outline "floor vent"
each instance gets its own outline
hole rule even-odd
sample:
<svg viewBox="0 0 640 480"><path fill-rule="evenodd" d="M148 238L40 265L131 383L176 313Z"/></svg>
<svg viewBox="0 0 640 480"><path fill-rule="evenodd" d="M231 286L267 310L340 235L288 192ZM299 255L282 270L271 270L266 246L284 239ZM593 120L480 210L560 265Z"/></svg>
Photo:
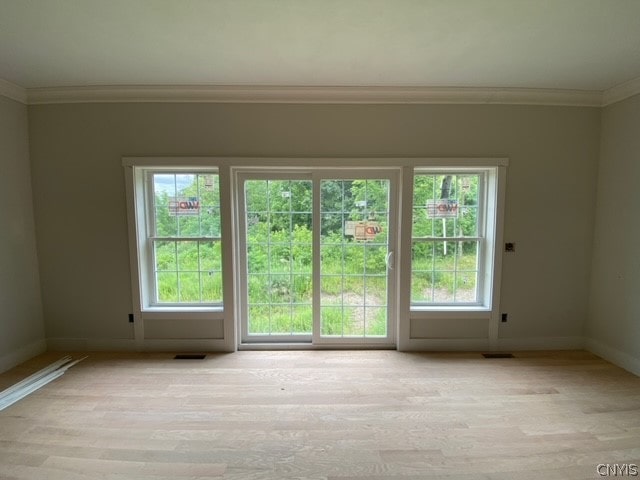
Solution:
<svg viewBox="0 0 640 480"><path fill-rule="evenodd" d="M492 359L497 358L515 358L513 354L509 353L485 353L483 354L482 354L484 358L488 358Z"/></svg>
<svg viewBox="0 0 640 480"><path fill-rule="evenodd" d="M174 359L181 360L201 360L206 358L206 354L177 354L179 355L175 355Z"/></svg>

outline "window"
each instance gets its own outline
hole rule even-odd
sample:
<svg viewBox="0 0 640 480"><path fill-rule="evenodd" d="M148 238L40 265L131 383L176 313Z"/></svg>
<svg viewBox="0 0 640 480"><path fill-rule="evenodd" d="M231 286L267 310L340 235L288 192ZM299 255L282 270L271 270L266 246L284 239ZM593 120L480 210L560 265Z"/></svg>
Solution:
<svg viewBox="0 0 640 480"><path fill-rule="evenodd" d="M124 157L135 338L138 348L179 348L183 340L193 341L193 348L213 347L234 350L237 346L269 342L306 343L313 345L398 345L402 350L421 346L423 341L456 338L467 324L458 320L488 320L488 337L495 342L499 325L503 222L508 158L420 158L324 159L321 166L311 166L317 159L230 158L214 157Z"/></svg>
<svg viewBox="0 0 640 480"><path fill-rule="evenodd" d="M145 241L146 253L147 282L142 286L147 306L213 306L222 304L222 277L219 179L216 171L162 171L144 170L145 187L146 237Z"/></svg>
<svg viewBox="0 0 640 480"><path fill-rule="evenodd" d="M484 270L486 245L484 193L486 188L487 172L462 170L444 171L415 170L413 190L411 277L411 306L464 305L481 305L485 303L482 271Z"/></svg>

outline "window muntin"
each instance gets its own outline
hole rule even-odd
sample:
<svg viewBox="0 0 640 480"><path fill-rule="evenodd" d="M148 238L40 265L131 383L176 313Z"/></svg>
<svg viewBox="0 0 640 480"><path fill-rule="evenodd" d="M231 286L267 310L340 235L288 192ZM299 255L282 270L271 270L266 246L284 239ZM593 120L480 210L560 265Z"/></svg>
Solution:
<svg viewBox="0 0 640 480"><path fill-rule="evenodd" d="M149 192L147 203L148 232L147 239L151 261L151 277L153 285L149 286L150 306L220 305L222 301L222 278L219 177L215 171L196 172L147 171L147 182Z"/></svg>
<svg viewBox="0 0 640 480"><path fill-rule="evenodd" d="M485 176L484 172L460 171L416 171L414 177L412 223L411 288L411 302L413 306L445 305L477 305L481 303L481 271L484 236L483 221L483 195Z"/></svg>

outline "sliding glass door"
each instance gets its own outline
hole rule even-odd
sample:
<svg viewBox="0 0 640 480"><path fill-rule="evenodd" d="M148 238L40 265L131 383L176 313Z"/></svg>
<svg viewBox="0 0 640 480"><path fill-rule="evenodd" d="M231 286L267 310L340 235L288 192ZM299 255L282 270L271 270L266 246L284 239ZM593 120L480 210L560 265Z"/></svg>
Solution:
<svg viewBox="0 0 640 480"><path fill-rule="evenodd" d="M240 289L241 293L240 324L243 343L268 342L330 344L391 344L393 340L392 290L395 286L393 271L393 253L395 249L395 216L396 178L393 171L334 171L330 174L320 169L303 173L275 174L264 172L238 173L238 220L240 236Z"/></svg>

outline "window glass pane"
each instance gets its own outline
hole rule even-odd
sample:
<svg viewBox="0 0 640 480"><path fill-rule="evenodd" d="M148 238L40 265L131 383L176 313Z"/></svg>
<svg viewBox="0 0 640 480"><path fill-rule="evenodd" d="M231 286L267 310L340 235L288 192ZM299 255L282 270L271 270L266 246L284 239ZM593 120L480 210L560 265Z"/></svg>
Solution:
<svg viewBox="0 0 640 480"><path fill-rule="evenodd" d="M297 304L307 304L311 305L312 301L312 275L293 275L291 279L293 287L292 292L293 298L293 302Z"/></svg>
<svg viewBox="0 0 640 480"><path fill-rule="evenodd" d="M356 336L360 337L364 336L365 315L366 309L363 305L356 305L352 306L343 306L343 320L344 336Z"/></svg>
<svg viewBox="0 0 640 480"><path fill-rule="evenodd" d="M456 248L457 242L439 241L434 243L434 271L451 271L455 269L456 257Z"/></svg>
<svg viewBox="0 0 640 480"><path fill-rule="evenodd" d="M458 272L456 276L455 298L456 302L465 303L473 303L477 301L477 290L476 286L477 280L477 272Z"/></svg>
<svg viewBox="0 0 640 480"><path fill-rule="evenodd" d="M343 309L340 305L336 307L326 307L322 308L320 313L321 317L321 325L320 329L323 336L341 336L343 333Z"/></svg>
<svg viewBox="0 0 640 480"><path fill-rule="evenodd" d="M198 271L199 267L199 253L198 242L192 241L182 241L177 243L178 271Z"/></svg>
<svg viewBox="0 0 640 480"><path fill-rule="evenodd" d="M343 232L348 226L346 223L345 216L340 213L323 212L321 219L321 228L322 236L325 240L325 243L342 243Z"/></svg>
<svg viewBox="0 0 640 480"><path fill-rule="evenodd" d="M386 262L387 250L386 243L384 246L380 245L366 245L364 250L365 264L365 271L367 275L384 275L387 270Z"/></svg>
<svg viewBox="0 0 640 480"><path fill-rule="evenodd" d="M343 279L343 300L345 305L360 305L364 304L364 281L365 277L361 275L345 275Z"/></svg>
<svg viewBox="0 0 640 480"><path fill-rule="evenodd" d="M321 199L320 279L321 297L321 336L364 337L371 329L366 329L366 310L369 305L381 308L384 314L381 321L385 331L387 319L386 298L386 287L388 240L389 195L391 182L387 179L354 179L350 180L324 180L320 181Z"/></svg>
<svg viewBox="0 0 640 480"><path fill-rule="evenodd" d="M321 290L321 305L334 304L340 304L342 301L342 275L323 275L320 280Z"/></svg>
<svg viewBox="0 0 640 480"><path fill-rule="evenodd" d="M222 275L221 246L220 241L195 240L199 237L220 238L220 226L219 176L214 173L166 173L154 172L149 174L153 191L153 205L148 206L148 211L151 215L150 223L153 227L150 235L157 238L152 240L153 252L153 264L155 285L148 287L156 293L151 303L164 304L209 304L222 302Z"/></svg>
<svg viewBox="0 0 640 480"><path fill-rule="evenodd" d="M411 301L415 303L422 303L424 302L429 303L433 302L433 271L426 272L422 271L414 271L412 274L412 280Z"/></svg>
<svg viewBox="0 0 640 480"><path fill-rule="evenodd" d="M414 241L412 248L412 282L411 299L413 303L474 303L478 302L477 288L479 259L478 254L480 241Z"/></svg>
<svg viewBox="0 0 640 480"><path fill-rule="evenodd" d="M461 271L477 271L479 268L478 257L479 241L468 241L466 242L461 242L460 245L461 251L459 251L458 270Z"/></svg>
<svg viewBox="0 0 640 480"><path fill-rule="evenodd" d="M378 276L367 276L365 279L365 298L364 303L367 305L386 305L387 301L386 297L387 293L387 275L380 275Z"/></svg>
<svg viewBox="0 0 640 480"><path fill-rule="evenodd" d="M366 336L383 336L381 337L387 336L386 307L370 306L368 304L364 310L364 327Z"/></svg>
<svg viewBox="0 0 640 480"><path fill-rule="evenodd" d="M455 299L454 296L454 272L448 271L434 271L434 287L433 291L435 303L453 303Z"/></svg>
<svg viewBox="0 0 640 480"><path fill-rule="evenodd" d="M249 274L247 279L249 296L254 304L262 304L270 302L270 293L267 287L269 280L269 276L265 274Z"/></svg>
<svg viewBox="0 0 640 480"><path fill-rule="evenodd" d="M248 279L247 301L249 317L247 335L311 335L312 262L312 182L307 180L266 180L248 180L244 181L247 231L246 239ZM303 315L299 320L297 314Z"/></svg>
<svg viewBox="0 0 640 480"><path fill-rule="evenodd" d="M268 212L268 182L259 180L249 180L245 182L245 194L246 210L247 214L256 213L264 213Z"/></svg>
<svg viewBox="0 0 640 480"><path fill-rule="evenodd" d="M220 237L219 178L217 174L205 174L153 173L152 178L154 194L153 221L155 237Z"/></svg>
<svg viewBox="0 0 640 480"><path fill-rule="evenodd" d="M286 243L272 243L270 247L270 271L273 273L287 273L291 271L291 251L290 244Z"/></svg>
<svg viewBox="0 0 640 480"><path fill-rule="evenodd" d="M199 215L186 215L178 217L178 237L200 237L200 219ZM198 203L197 201L189 202L190 203Z"/></svg>
<svg viewBox="0 0 640 480"><path fill-rule="evenodd" d="M200 296L200 276L198 272L178 272L179 292L179 302L185 302L192 303L201 301Z"/></svg>
<svg viewBox="0 0 640 480"><path fill-rule="evenodd" d="M248 305L248 328L249 334L271 334L270 317L270 308L268 304L260 304L256 305Z"/></svg>
<svg viewBox="0 0 640 480"><path fill-rule="evenodd" d="M175 272L177 269L177 260L176 243L172 242L156 241L154 254L155 262L155 271L171 271Z"/></svg>
<svg viewBox="0 0 640 480"><path fill-rule="evenodd" d="M289 275L283 275L271 274L268 286L272 303L291 303L291 298L292 290L291 279Z"/></svg>
<svg viewBox="0 0 640 480"><path fill-rule="evenodd" d="M363 274L365 270L364 256L365 248L365 244L355 243L347 243L342 249L344 261L344 272L347 274Z"/></svg>
<svg viewBox="0 0 640 480"><path fill-rule="evenodd" d="M323 273L328 274L339 274L343 272L344 268L344 248L339 244L323 244L320 249L321 255L321 263L323 267Z"/></svg>
<svg viewBox="0 0 640 480"><path fill-rule="evenodd" d="M204 271L221 270L221 242L215 242L201 241L198 243L199 247L199 252L200 270Z"/></svg>
<svg viewBox="0 0 640 480"><path fill-rule="evenodd" d="M269 245L265 243L256 243L247 245L247 264L249 273L265 273L269 272L269 264L270 260L269 255Z"/></svg>
<svg viewBox="0 0 640 480"><path fill-rule="evenodd" d="M291 334L293 325L292 320L292 313L290 305L280 305L272 303L271 306L271 334Z"/></svg>
<svg viewBox="0 0 640 480"><path fill-rule="evenodd" d="M155 211L155 225L156 227L155 236L160 237L176 237L178 234L178 217L170 213L168 200L162 204L156 204Z"/></svg>
<svg viewBox="0 0 640 480"><path fill-rule="evenodd" d="M207 303L218 303L222 301L222 276L221 271L209 271L207 272L200 272L201 290L201 301Z"/></svg>
<svg viewBox="0 0 640 480"><path fill-rule="evenodd" d="M415 173L414 178L412 237L412 260L411 301L415 304L451 304L478 303L478 272L480 244L483 240L474 238L482 236L479 226L480 190L483 175L478 173L453 172L449 173ZM461 241L466 237L473 237L474 241Z"/></svg>
<svg viewBox="0 0 640 480"><path fill-rule="evenodd" d="M292 323L292 334L298 334L307 332L311 332L313 328L313 311L311 306L305 306L295 305L291 307Z"/></svg>
<svg viewBox="0 0 640 480"><path fill-rule="evenodd" d="M178 283L177 272L156 272L157 301L160 303L173 303L178 301Z"/></svg>

